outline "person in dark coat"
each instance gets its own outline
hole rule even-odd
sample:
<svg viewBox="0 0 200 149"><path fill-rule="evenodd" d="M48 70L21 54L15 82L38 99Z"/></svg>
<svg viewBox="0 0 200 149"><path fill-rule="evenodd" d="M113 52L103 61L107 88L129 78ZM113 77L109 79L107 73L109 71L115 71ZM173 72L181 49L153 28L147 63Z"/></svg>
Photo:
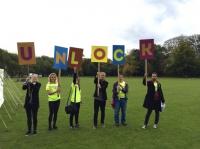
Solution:
<svg viewBox="0 0 200 149"><path fill-rule="evenodd" d="M36 74L34 74L30 77L28 77L26 81L23 85L23 90L27 90L26 94L24 107L26 111L27 118L27 122L28 130L25 135L27 136L31 134L37 134L37 115L39 107L39 92L41 85L38 81L38 78Z"/></svg>
<svg viewBox="0 0 200 149"><path fill-rule="evenodd" d="M145 97L143 107L147 109L147 112L145 118L144 124L142 128L145 129L147 127L150 116L153 110L155 111L155 119L154 123L153 128L157 128L157 127L159 120L159 113L162 111L161 106L162 105L164 105L165 101L162 90L161 85L157 78L157 73L153 72L155 73L152 73L152 79L148 81L146 81L146 73L143 79L143 85L147 86L147 93Z"/></svg>
<svg viewBox="0 0 200 149"><path fill-rule="evenodd" d="M105 109L107 97L107 93L106 90L108 86L108 82L105 80L105 76L106 76L105 72L100 72L99 74L98 72L94 80L95 87L94 98L94 117L93 121L94 119L93 129L96 129L97 127L97 123L98 115L99 107L101 111L101 126L104 127L105 127L104 123L105 117ZM98 82L98 76L99 78L99 85ZM99 87L99 91L98 93L98 89Z"/></svg>

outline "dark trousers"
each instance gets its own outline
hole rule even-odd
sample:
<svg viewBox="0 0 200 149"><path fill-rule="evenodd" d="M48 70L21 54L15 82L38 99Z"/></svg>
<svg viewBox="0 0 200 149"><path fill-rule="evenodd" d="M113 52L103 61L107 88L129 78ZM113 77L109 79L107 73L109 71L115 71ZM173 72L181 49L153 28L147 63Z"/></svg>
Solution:
<svg viewBox="0 0 200 149"><path fill-rule="evenodd" d="M53 127L57 126L56 125L57 118L57 114L60 104L60 100L56 100L58 101L49 101L49 119L48 117L49 124L49 128L52 128L52 120L53 122Z"/></svg>
<svg viewBox="0 0 200 149"><path fill-rule="evenodd" d="M38 107L34 107L30 105L30 106L25 107L27 117L27 121L28 131L32 132L31 131L33 127L33 131L36 131L37 129L37 119Z"/></svg>
<svg viewBox="0 0 200 149"><path fill-rule="evenodd" d="M98 115L99 107L101 111L101 124L104 124L105 116L105 111L106 101L104 100L102 101L98 100L94 100L94 126L97 126Z"/></svg>
<svg viewBox="0 0 200 149"><path fill-rule="evenodd" d="M78 120L79 116L80 102L79 103L75 103L71 102L71 104L75 104L73 105L75 106L77 111L75 112L77 113L70 113L70 126L73 126L73 117L75 117L75 124L78 125L79 124Z"/></svg>
<svg viewBox="0 0 200 149"><path fill-rule="evenodd" d="M151 114L152 113L152 109L148 109L146 115L145 119L144 124L147 125ZM158 124L159 120L159 110L155 110L155 119L154 124Z"/></svg>

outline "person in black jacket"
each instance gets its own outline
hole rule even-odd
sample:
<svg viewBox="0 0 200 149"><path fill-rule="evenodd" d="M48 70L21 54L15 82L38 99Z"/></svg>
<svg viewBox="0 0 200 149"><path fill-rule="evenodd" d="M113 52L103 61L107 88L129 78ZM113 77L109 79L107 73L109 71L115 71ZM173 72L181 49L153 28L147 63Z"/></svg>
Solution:
<svg viewBox="0 0 200 149"><path fill-rule="evenodd" d="M147 127L150 116L153 110L155 110L155 119L154 123L153 128L157 128L157 127L159 120L159 112L161 112L161 104L164 104L165 102L165 101L162 90L161 85L157 78L157 73L153 72L155 73L152 73L152 79L148 81L146 81L146 73L144 76L143 81L143 85L146 85L147 83L147 94L146 94L143 106L145 108L147 108L147 112L145 118L144 124L142 128L145 129Z"/></svg>
<svg viewBox="0 0 200 149"><path fill-rule="evenodd" d="M96 129L97 127L98 112L100 107L101 113L101 125L104 129L105 125L104 123L105 117L105 109L107 97L107 93L106 90L108 86L108 82L105 80L105 76L106 76L105 72L100 72L99 74L98 72L94 80L95 87L94 98L94 120L93 129ZM99 78L99 85L98 82L98 76Z"/></svg>
<svg viewBox="0 0 200 149"><path fill-rule="evenodd" d="M24 107L26 111L27 118L27 122L28 130L26 133L26 136L30 135L31 133L36 134L37 134L37 116L39 105L39 92L41 85L38 81L38 78L36 74L34 74L30 77L28 77L26 81L23 85L23 90L27 90L26 94ZM33 128L33 132L32 130Z"/></svg>

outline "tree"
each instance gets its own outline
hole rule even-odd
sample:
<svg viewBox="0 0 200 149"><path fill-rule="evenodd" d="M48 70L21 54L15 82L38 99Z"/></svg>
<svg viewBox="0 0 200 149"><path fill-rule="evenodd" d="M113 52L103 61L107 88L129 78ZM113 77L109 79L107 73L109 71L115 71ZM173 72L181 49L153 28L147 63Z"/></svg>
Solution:
<svg viewBox="0 0 200 149"><path fill-rule="evenodd" d="M178 45L175 49L173 49L169 56L167 60L168 65L166 67L165 73L169 75L182 76L186 77L189 76L197 76L199 73L199 68L198 70L199 62L198 58L195 53L195 49L192 47L190 42L184 41L183 40L179 42Z"/></svg>
<svg viewBox="0 0 200 149"><path fill-rule="evenodd" d="M131 76L136 72L136 63L137 65L135 55L135 50L131 50L129 54L129 55L126 56L126 62L124 66L123 67L122 71L124 75Z"/></svg>

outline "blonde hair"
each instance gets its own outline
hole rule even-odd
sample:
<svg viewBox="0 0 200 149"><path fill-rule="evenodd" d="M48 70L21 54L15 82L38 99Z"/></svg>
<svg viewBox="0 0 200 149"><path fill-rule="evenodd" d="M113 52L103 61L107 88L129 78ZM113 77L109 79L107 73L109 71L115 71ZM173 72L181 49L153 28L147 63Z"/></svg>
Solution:
<svg viewBox="0 0 200 149"><path fill-rule="evenodd" d="M38 81L38 74L33 74L29 77L31 77L31 82L35 76L37 83Z"/></svg>
<svg viewBox="0 0 200 149"><path fill-rule="evenodd" d="M58 83L58 78L56 74L57 73L51 73L48 77L48 83L51 83L51 77L54 75L56 78L55 83Z"/></svg>

